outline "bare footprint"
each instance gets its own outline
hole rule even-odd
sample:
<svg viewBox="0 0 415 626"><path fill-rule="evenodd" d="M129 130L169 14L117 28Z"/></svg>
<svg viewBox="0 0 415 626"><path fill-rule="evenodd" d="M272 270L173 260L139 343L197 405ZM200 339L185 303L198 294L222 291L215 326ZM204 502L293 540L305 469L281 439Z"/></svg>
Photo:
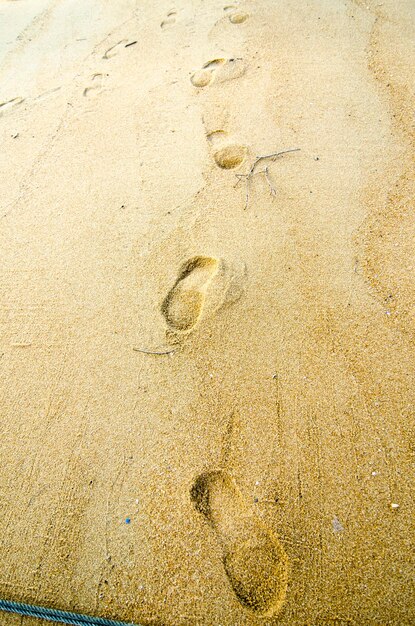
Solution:
<svg viewBox="0 0 415 626"><path fill-rule="evenodd" d="M225 130L219 129L218 130L214 130L210 132L206 135L208 141L210 145L215 146L222 144L226 139L228 135L228 134Z"/></svg>
<svg viewBox="0 0 415 626"><path fill-rule="evenodd" d="M229 135L224 129L218 129L210 132L206 135L208 142L212 149L213 153L213 157L219 168L226 169L233 169L239 167L244 161L248 153L248 149L247 146L240 144L231 144L228 139Z"/></svg>
<svg viewBox="0 0 415 626"><path fill-rule="evenodd" d="M201 88L205 87L213 82L223 82L235 79L241 76L245 73L245 65L241 59L232 58L230 59L219 58L208 62L199 70L194 73L193 74L190 79L192 84L197 88Z"/></svg>
<svg viewBox="0 0 415 626"><path fill-rule="evenodd" d="M226 574L240 603L257 614L264 616L271 616L280 610L285 600L288 578L288 559L284 550L278 539L272 532L253 512L245 502L237 486L230 476L219 469L199 475L191 489L191 498L198 512L204 516L214 530L222 548L223 562Z"/></svg>
<svg viewBox="0 0 415 626"><path fill-rule="evenodd" d="M9 111L24 102L24 99L20 97L18 97L11 99L11 100L0 103L0 115Z"/></svg>
<svg viewBox="0 0 415 626"><path fill-rule="evenodd" d="M109 59L113 57L117 54L119 53L120 49L125 47L125 44L129 42L128 41L127 39L123 39L108 49L103 56L103 59Z"/></svg>
<svg viewBox="0 0 415 626"><path fill-rule="evenodd" d="M84 89L83 94L85 96L89 96L98 92L101 91L103 84L104 75L99 73L95 73L91 78L91 84L87 87Z"/></svg>
<svg viewBox="0 0 415 626"><path fill-rule="evenodd" d="M161 22L160 26L163 30L173 25L176 21L176 17L177 13L175 10L171 10L167 15L165 19Z"/></svg>
<svg viewBox="0 0 415 626"><path fill-rule="evenodd" d="M244 161L247 155L248 151L246 146L237 144L225 145L227 146L222 147L215 152L213 156L216 163L220 168L225 169L234 169L240 166Z"/></svg>
<svg viewBox="0 0 415 626"><path fill-rule="evenodd" d="M223 10L228 17L229 21L234 24L239 24L244 22L249 16L248 14L238 9L238 5L226 5Z"/></svg>
<svg viewBox="0 0 415 626"><path fill-rule="evenodd" d="M249 15L247 13L240 11L234 11L236 12L232 12L229 16L229 21L233 24L240 24L244 22L248 19Z"/></svg>
<svg viewBox="0 0 415 626"><path fill-rule="evenodd" d="M161 310L168 324L172 329L182 331L187 331L194 327L201 315L205 299L207 288L218 268L218 260L210 257L197 256L186 262L179 273L176 283L170 291L162 304Z"/></svg>

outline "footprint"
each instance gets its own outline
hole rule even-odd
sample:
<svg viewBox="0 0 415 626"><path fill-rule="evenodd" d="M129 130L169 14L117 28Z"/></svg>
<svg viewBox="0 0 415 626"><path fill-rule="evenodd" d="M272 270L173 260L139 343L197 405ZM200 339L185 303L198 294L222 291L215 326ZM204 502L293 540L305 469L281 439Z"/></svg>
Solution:
<svg viewBox="0 0 415 626"><path fill-rule="evenodd" d="M160 26L163 30L173 25L176 21L176 17L177 13L175 10L171 10L167 15L165 19L161 22Z"/></svg>
<svg viewBox="0 0 415 626"><path fill-rule="evenodd" d="M210 257L198 256L187 261L182 268L175 284L163 302L161 308L163 314L168 324L173 330L180 331L187 331L194 327L201 315L205 299L206 291L210 282L217 271L219 263L218 260Z"/></svg>
<svg viewBox="0 0 415 626"><path fill-rule="evenodd" d="M218 130L213 130L206 135L208 141L213 151L213 158L218 166L223 169L233 169L240 166L246 158L248 151L247 147L243 145L226 143L228 140L228 133L222 129L216 129Z"/></svg>
<svg viewBox="0 0 415 626"><path fill-rule="evenodd" d="M11 100L0 103L0 115L9 111L13 108L19 105L24 102L24 98L18 97L12 99Z"/></svg>
<svg viewBox="0 0 415 626"><path fill-rule="evenodd" d="M250 16L245 12L238 10L238 5L226 5L223 10L228 16L230 22L234 24L239 24L244 22Z"/></svg>
<svg viewBox="0 0 415 626"><path fill-rule="evenodd" d="M215 146L221 144L227 138L228 134L225 130L216 130L209 132L206 136L209 143L213 146Z"/></svg>
<svg viewBox="0 0 415 626"><path fill-rule="evenodd" d="M129 42L128 41L127 39L123 39L108 49L103 56L103 59L109 59L118 54L121 48L125 47L125 44Z"/></svg>
<svg viewBox="0 0 415 626"><path fill-rule="evenodd" d="M246 146L237 144L232 144L221 148L215 152L213 156L216 163L220 168L225 169L233 169L239 167L244 161L247 155L248 150Z"/></svg>
<svg viewBox="0 0 415 626"><path fill-rule="evenodd" d="M191 489L191 498L198 512L204 516L215 532L222 549L222 557L225 570L234 592L242 605L259 615L271 616L280 610L285 600L288 578L288 559L284 550L278 539L272 532L251 510L244 500L238 488L230 476L219 469L199 475Z"/></svg>
<svg viewBox="0 0 415 626"><path fill-rule="evenodd" d="M246 21L249 16L248 14L240 11L235 11L237 12L232 12L229 16L229 21L233 24L240 24Z"/></svg>
<svg viewBox="0 0 415 626"><path fill-rule="evenodd" d="M193 73L190 79L193 85L198 88L202 88L214 82L223 82L235 79L241 76L245 73L245 65L241 59L237 58L226 59L222 58L218 58L208 62L199 70Z"/></svg>
<svg viewBox="0 0 415 626"><path fill-rule="evenodd" d="M95 74L91 77L91 85L85 88L83 92L84 97L85 96L89 96L94 92L101 91L103 84L104 75L99 73Z"/></svg>
<svg viewBox="0 0 415 626"><path fill-rule="evenodd" d="M211 83L214 77L214 70L227 62L224 58L218 58L220 59L215 59L204 64L201 70L196 71L191 77L191 81L194 86L199 87L204 87Z"/></svg>

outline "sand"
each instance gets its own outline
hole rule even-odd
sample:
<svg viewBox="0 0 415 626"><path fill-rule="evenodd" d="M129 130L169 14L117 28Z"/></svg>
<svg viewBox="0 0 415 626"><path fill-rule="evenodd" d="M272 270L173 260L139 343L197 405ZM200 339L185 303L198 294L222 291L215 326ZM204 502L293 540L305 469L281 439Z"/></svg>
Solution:
<svg viewBox="0 0 415 626"><path fill-rule="evenodd" d="M148 624L170 626L308 625L313 626L404 626L415 623L413 542L414 536L413 460L415 428L414 121L415 4L410 0L322 0L250 1L230 6L217 0L159 1L3 0L0 4L0 117L2 156L0 228L1 282L0 597ZM0 624L36 626L34 620L1 614ZM293 149L276 157L256 158Z"/></svg>

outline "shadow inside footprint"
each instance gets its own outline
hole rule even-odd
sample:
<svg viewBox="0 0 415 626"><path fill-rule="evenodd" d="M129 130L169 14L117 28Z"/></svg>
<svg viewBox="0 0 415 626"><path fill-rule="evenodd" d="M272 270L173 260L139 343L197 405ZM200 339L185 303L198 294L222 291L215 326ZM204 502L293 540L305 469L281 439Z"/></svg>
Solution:
<svg viewBox="0 0 415 626"><path fill-rule="evenodd" d="M114 56L119 53L119 52L125 45L128 41L127 39L123 39L117 43L109 48L105 53L102 58L105 59L110 59Z"/></svg>
<svg viewBox="0 0 415 626"><path fill-rule="evenodd" d="M245 66L242 59L231 58L231 59L218 58L204 64L201 69L193 73L190 79L192 84L197 88L201 88L205 87L214 81L220 83L238 78L245 73Z"/></svg>
<svg viewBox="0 0 415 626"><path fill-rule="evenodd" d="M247 150L246 146L242 145L233 144L221 148L214 153L214 159L219 168L226 169L233 169L238 167L242 164L245 159L247 154Z"/></svg>
<svg viewBox="0 0 415 626"><path fill-rule="evenodd" d="M166 297L161 306L161 310L169 326L175 330L182 331L190 330L197 322L202 312L207 287L216 272L218 267L218 260L210 257L197 256L187 261L180 271L175 284Z"/></svg>
<svg viewBox="0 0 415 626"><path fill-rule="evenodd" d="M196 480L191 490L191 498L198 512L204 516L215 531L222 548L224 568L233 589L241 604L260 615L273 615L282 607L286 595L288 572L288 560L283 548L278 539L248 507L232 478L221 470L201 474Z"/></svg>
<svg viewBox="0 0 415 626"><path fill-rule="evenodd" d="M229 16L229 21L233 24L240 24L244 22L248 19L248 14L247 14L243 12L236 11Z"/></svg>
<svg viewBox="0 0 415 626"><path fill-rule="evenodd" d="M104 76L103 74L96 73L98 74L94 74L91 78L91 84L84 89L83 94L85 97L90 95L94 92L96 93L102 89L102 88Z"/></svg>
<svg viewBox="0 0 415 626"><path fill-rule="evenodd" d="M173 25L176 21L176 16L177 14L175 10L171 10L167 15L165 19L161 22L160 26L163 30Z"/></svg>

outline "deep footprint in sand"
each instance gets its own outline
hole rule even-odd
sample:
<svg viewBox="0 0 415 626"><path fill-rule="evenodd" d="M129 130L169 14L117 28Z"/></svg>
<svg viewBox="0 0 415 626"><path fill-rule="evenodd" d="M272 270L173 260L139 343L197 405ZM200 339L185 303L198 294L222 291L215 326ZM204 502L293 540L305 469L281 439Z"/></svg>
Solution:
<svg viewBox="0 0 415 626"><path fill-rule="evenodd" d="M161 308L163 314L169 326L176 331L187 331L195 326L201 315L205 299L206 292L209 284L218 269L218 260L211 257L197 256L187 261L182 268L175 284L163 302Z"/></svg>
<svg viewBox="0 0 415 626"><path fill-rule="evenodd" d="M285 600L288 578L288 559L284 550L278 539L266 525L256 516L245 502L238 488L230 476L222 470L202 473L196 480L191 490L191 498L198 512L204 516L214 530L222 548L224 568L234 592L242 605L259 615L266 616L274 615L280 610Z"/></svg>
<svg viewBox="0 0 415 626"><path fill-rule="evenodd" d="M234 169L240 166L245 160L248 153L248 147L242 144L229 143L228 133L222 129L217 129L210 132L206 136L207 140L213 151L213 157L217 166L223 169Z"/></svg>
<svg viewBox="0 0 415 626"><path fill-rule="evenodd" d="M190 79L192 84L197 88L201 88L205 87L213 82L223 82L235 79L241 76L245 73L245 65L241 59L231 58L232 59L218 58L204 64L201 69L193 73Z"/></svg>
<svg viewBox="0 0 415 626"><path fill-rule="evenodd" d="M237 144L231 144L220 148L213 155L215 162L217 166L223 169L234 169L240 166L244 161L247 155L248 151L247 147L243 145Z"/></svg>

